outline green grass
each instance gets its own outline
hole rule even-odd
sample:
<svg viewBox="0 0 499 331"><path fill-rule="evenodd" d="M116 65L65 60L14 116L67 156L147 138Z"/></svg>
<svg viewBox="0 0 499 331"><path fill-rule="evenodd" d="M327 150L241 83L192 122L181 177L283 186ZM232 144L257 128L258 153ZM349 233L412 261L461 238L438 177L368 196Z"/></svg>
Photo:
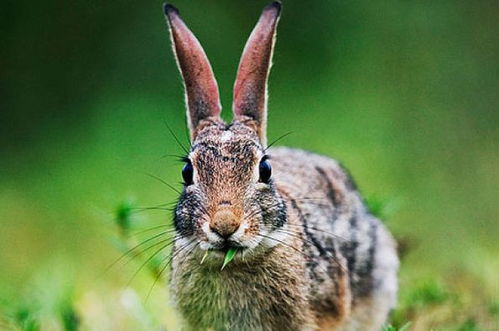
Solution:
<svg viewBox="0 0 499 331"><path fill-rule="evenodd" d="M235 248L229 248L226 253L224 259L223 264L221 268L222 270L232 261L235 256L237 252L237 249Z"/></svg>
<svg viewBox="0 0 499 331"><path fill-rule="evenodd" d="M467 281L457 285L452 279L453 275L449 274L441 279L415 276L413 270L418 266L410 263L410 258L413 252L409 251L408 258L402 261L402 275L399 305L393 313L389 324L385 327L384 331L398 331L434 329L473 330L487 330L499 320L497 305L492 294L485 291L473 292L473 282L477 280L469 272L461 277ZM27 330L42 330L50 326L57 326L66 331L76 330L82 327L93 327L95 321L89 320L89 306L81 303L86 294L76 293L72 290L74 277L66 273L46 269L41 271L20 300L21 304L9 307L8 312L3 318L4 324L14 329ZM148 254L127 255L125 259L112 267L109 273L118 273L129 258L135 265L131 268L135 273L139 266L150 272L144 271L140 275L140 285L131 285L142 289L123 289L124 283L113 285L92 298L94 305L109 305L109 309L116 310L131 309L127 318L114 316L117 320L111 325L124 325L126 320L136 327L148 327L164 325L176 328L172 321L163 319L156 313L162 309L152 309L148 293L159 278L163 284L166 280L162 268L167 253L163 252L156 259L148 260ZM119 251L123 253L130 252L142 239L150 237L138 223L147 224L146 220L137 218L136 207L132 202L122 202L116 210L115 217L115 226L109 223L116 235L114 242ZM223 267L229 263L238 251L229 249L225 257ZM156 301L163 295L153 291L151 300ZM476 302L490 302L485 307L475 307ZM106 300L107 294L116 299ZM148 223L146 230L155 227ZM63 263L59 263L60 270L64 270ZM130 301L123 306L119 301ZM157 290L164 293L163 285ZM54 271L59 276L53 278ZM100 316L96 320L109 317Z"/></svg>
<svg viewBox="0 0 499 331"><path fill-rule="evenodd" d="M399 328L395 327L394 326L390 324L385 327L383 331L408 331L410 326L410 323L406 323L406 324Z"/></svg>

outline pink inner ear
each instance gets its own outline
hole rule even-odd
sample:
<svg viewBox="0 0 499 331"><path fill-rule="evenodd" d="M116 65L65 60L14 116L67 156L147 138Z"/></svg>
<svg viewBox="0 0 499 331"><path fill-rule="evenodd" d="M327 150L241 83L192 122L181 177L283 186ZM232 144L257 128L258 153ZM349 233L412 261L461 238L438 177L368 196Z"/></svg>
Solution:
<svg viewBox="0 0 499 331"><path fill-rule="evenodd" d="M234 88L233 109L235 115L245 115L261 122L265 120L266 104L266 95L267 81L271 64L271 59L275 38L275 34L280 12L280 4L275 2L264 9L257 24L251 34L245 47L241 58Z"/></svg>
<svg viewBox="0 0 499 331"><path fill-rule="evenodd" d="M221 107L218 88L211 66L205 53L202 47L197 39L184 23L180 17L177 9L170 5L165 5L165 11L170 27L173 46L179 68L183 78L187 97L189 124L192 137L199 122L205 118L214 116L219 117L221 111Z"/></svg>

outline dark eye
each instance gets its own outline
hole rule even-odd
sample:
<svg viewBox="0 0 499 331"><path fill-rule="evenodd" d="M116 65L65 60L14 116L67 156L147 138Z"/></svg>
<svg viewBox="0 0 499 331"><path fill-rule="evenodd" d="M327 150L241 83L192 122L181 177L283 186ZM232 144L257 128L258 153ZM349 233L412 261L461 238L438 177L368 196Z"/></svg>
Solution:
<svg viewBox="0 0 499 331"><path fill-rule="evenodd" d="M187 161L182 170L182 175L184 182L185 185L188 186L192 184L193 184L193 169L192 165L190 161Z"/></svg>
<svg viewBox="0 0 499 331"><path fill-rule="evenodd" d="M269 183L271 176L272 171L270 163L267 157L265 157L260 161L259 170L260 181L264 183Z"/></svg>

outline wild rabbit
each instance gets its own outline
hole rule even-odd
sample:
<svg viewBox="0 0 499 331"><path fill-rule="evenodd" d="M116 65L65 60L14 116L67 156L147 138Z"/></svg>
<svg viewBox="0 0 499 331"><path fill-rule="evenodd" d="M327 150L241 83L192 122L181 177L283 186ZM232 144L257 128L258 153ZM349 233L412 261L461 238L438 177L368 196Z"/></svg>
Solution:
<svg viewBox="0 0 499 331"><path fill-rule="evenodd" d="M184 186L174 213L175 239L170 277L171 294L189 330L326 330L337 329L360 330L380 330L396 301L398 261L394 240L381 222L370 214L349 175L337 162L329 158L301 150L286 148L266 148L267 83L281 6L279 2L274 2L265 8L245 47L240 63L234 88L233 107L234 121L227 125L220 117L221 108L217 84L207 57L198 41L182 20L177 9L168 3L164 8L178 65L185 85L188 125L192 144L182 171ZM225 255L236 251L234 259L221 270Z"/></svg>

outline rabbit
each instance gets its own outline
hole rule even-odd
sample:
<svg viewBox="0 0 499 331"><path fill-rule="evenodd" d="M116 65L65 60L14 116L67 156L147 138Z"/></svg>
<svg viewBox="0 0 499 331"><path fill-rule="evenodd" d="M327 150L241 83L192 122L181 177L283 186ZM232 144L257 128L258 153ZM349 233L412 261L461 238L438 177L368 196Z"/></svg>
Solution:
<svg viewBox="0 0 499 331"><path fill-rule="evenodd" d="M225 123L220 116L221 107L217 83L206 55L199 42L183 21L174 5L165 4L164 9L174 53L185 87L188 126L191 143L182 171L183 189L173 213L175 235L169 278L170 296L188 330L380 330L396 303L398 260L395 241L382 223L368 211L349 173L335 160L303 150L282 147L276 148L267 146L266 132L267 120L267 84L281 8L280 2L273 2L264 9L243 51L233 91L233 122ZM230 250L236 251L233 260L222 268L224 259Z"/></svg>

